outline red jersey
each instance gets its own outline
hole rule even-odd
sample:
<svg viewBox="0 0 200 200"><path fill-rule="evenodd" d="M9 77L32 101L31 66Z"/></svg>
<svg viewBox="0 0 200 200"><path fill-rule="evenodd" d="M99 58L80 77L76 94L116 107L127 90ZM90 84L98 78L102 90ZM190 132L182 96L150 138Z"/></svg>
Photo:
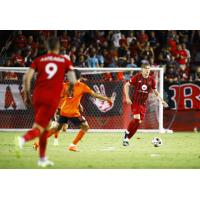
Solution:
<svg viewBox="0 0 200 200"><path fill-rule="evenodd" d="M59 103L64 77L65 73L72 69L73 68L71 62L61 55L55 54L51 53L53 54L46 54L42 56L35 59L32 63L31 68L32 68L37 72L37 76L35 84L35 86L33 94L33 101L38 101L48 103L55 105Z"/></svg>
<svg viewBox="0 0 200 200"><path fill-rule="evenodd" d="M187 52L184 50L178 50L174 53L176 53L176 58L177 56L176 61L180 64L186 64L188 55L187 56Z"/></svg>
<svg viewBox="0 0 200 200"><path fill-rule="evenodd" d="M145 105L147 100L148 96L152 89L156 89L156 83L155 79L151 76L147 77L149 78L144 78L141 73L138 73L130 79L129 83L134 86L134 91L132 95L133 99L133 104L141 105Z"/></svg>

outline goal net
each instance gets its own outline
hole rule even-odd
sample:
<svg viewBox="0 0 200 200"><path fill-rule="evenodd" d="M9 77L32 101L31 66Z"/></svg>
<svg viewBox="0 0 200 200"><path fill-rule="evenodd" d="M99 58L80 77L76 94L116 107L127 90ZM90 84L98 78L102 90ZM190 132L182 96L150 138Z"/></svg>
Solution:
<svg viewBox="0 0 200 200"><path fill-rule="evenodd" d="M106 102L92 98L88 95L84 96L81 103L84 109L83 114L87 120L91 129L97 131L121 131L127 128L128 124L132 117L130 105L127 105L125 101L124 89L124 85L130 78L134 74L141 70L140 68L77 68L82 72L83 78L82 80L94 91L113 98L115 103L111 106ZM34 120L33 115L33 107L26 107L23 100L23 95L22 78L27 69L28 68L20 68L14 67L10 68L6 67L0 67L0 130L19 130L31 128ZM163 132L163 107L151 92L147 101L147 110L145 118L140 126L140 132ZM157 89L163 97L163 68L152 68L152 74L156 80L157 84ZM32 85L34 89L34 79ZM74 128L72 124L70 128Z"/></svg>

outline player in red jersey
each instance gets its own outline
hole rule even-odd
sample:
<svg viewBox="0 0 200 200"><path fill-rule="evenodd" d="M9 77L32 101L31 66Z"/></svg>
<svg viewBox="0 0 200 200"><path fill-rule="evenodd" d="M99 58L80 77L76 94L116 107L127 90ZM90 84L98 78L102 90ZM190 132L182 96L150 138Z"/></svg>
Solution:
<svg viewBox="0 0 200 200"><path fill-rule="evenodd" d="M44 167L53 165L53 163L46 158L45 154L47 142L48 130L48 126L51 119L54 115L59 103L61 90L65 74L67 72L68 81L73 85L76 81L75 75L73 69L71 62L63 56L59 55L60 44L57 38L51 37L48 42L48 53L42 56L35 59L25 75L24 80L24 95L25 103L29 104L32 102L34 109L34 123L32 129L27 132L23 137L18 137L18 146L21 150L25 142L32 140L37 137L39 137L40 150L39 151L40 158L38 162L38 166ZM31 99L30 93L31 81L35 72L37 72L37 76L33 93L33 97ZM67 91L72 96L72 87Z"/></svg>
<svg viewBox="0 0 200 200"><path fill-rule="evenodd" d="M162 103L164 107L168 107L168 104L161 98L159 93L156 88L156 82L152 76L150 74L150 65L147 63L143 63L141 67L141 72L138 73L130 79L130 81L126 83L124 88L125 90L126 102L131 105L131 107L133 118L129 124L124 136L123 142L123 146L127 146L129 145L129 141L133 136L136 132L140 124L144 118L146 110L146 103L148 96L152 90L157 97ZM134 91L132 95L132 99L129 95L129 92L130 86L134 86Z"/></svg>

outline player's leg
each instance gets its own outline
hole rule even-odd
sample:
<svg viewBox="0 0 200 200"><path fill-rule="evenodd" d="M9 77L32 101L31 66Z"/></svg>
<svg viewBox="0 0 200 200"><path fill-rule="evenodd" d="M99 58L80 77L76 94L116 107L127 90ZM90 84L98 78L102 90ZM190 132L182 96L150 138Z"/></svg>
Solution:
<svg viewBox="0 0 200 200"><path fill-rule="evenodd" d="M27 131L22 137L18 137L18 145L19 149L22 149L24 144L26 144L24 143L32 140L35 139L35 138L40 136L44 131L45 129L44 125L40 123L40 120L38 120L39 116L41 112L42 105L40 104L35 104L34 106L35 114L34 119L35 117L35 121L33 125L31 130Z"/></svg>
<svg viewBox="0 0 200 200"><path fill-rule="evenodd" d="M126 131L125 132L123 142L123 146L127 146L129 145L129 141L133 136L136 132L138 128L140 123L141 123L140 114L135 114L137 115L133 115L133 118L130 122Z"/></svg>
<svg viewBox="0 0 200 200"><path fill-rule="evenodd" d="M53 145L57 146L59 143L58 138L61 132L64 131L65 132L67 130L68 126L68 124L63 124L61 128L62 129L57 130L54 134L54 141Z"/></svg>
<svg viewBox="0 0 200 200"><path fill-rule="evenodd" d="M49 123L51 120L51 119L55 112L56 108L56 106L50 105L44 105L41 109L40 114L36 120L42 125L45 127L46 127L44 132L40 135L39 140L39 156L40 158L38 162L38 166L44 167L48 166L52 166L53 164L53 162L49 161L46 156L47 140L50 133L49 132Z"/></svg>
<svg viewBox="0 0 200 200"><path fill-rule="evenodd" d="M77 151L77 145L79 142L84 136L89 129L89 126L85 118L81 116L82 117L76 118L72 118L71 120L73 124L78 125L80 126L80 130L77 134L72 142L68 148L68 150L73 151Z"/></svg>
<svg viewBox="0 0 200 200"><path fill-rule="evenodd" d="M129 145L129 141L133 136L136 132L139 127L140 124L144 117L145 109L144 107L139 105L134 105L134 104L130 107L132 108L133 118L130 122L126 131L125 132L123 142L123 146L127 146Z"/></svg>
<svg viewBox="0 0 200 200"><path fill-rule="evenodd" d="M51 129L56 127L57 125L58 127L58 121L60 114L60 109L58 108L52 121L53 121L51 127ZM57 146L58 144L58 136L61 131L62 130L56 130L54 133L54 140L53 145Z"/></svg>
<svg viewBox="0 0 200 200"><path fill-rule="evenodd" d="M51 128L48 128L48 134L46 136L47 138L51 137L51 136L56 134L60 132L62 130L63 124L59 124L58 122L54 123L53 127L52 125L52 121L49 126ZM33 146L33 147L36 151L39 147L39 142L35 142Z"/></svg>

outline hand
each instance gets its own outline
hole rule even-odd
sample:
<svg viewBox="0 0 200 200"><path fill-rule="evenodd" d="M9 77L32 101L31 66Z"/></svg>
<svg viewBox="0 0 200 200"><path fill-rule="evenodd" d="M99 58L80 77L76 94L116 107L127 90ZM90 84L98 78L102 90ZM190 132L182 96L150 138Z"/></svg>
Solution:
<svg viewBox="0 0 200 200"><path fill-rule="evenodd" d="M106 112L112 109L113 108L116 97L116 93L114 92L113 92L111 97L107 99L109 100L105 101L107 100L101 100L96 98L90 97L90 100L95 104L99 111L104 112ZM95 91L96 92L104 96L106 96L105 89L105 88L103 84L101 84L99 88L97 85L94 85L93 87Z"/></svg>
<svg viewBox="0 0 200 200"><path fill-rule="evenodd" d="M170 106L167 104L168 103L163 100L162 103L164 108L166 108Z"/></svg>
<svg viewBox="0 0 200 200"><path fill-rule="evenodd" d="M28 106L32 105L32 101L30 92L26 91L26 93L24 90L24 101L26 106Z"/></svg>
<svg viewBox="0 0 200 200"><path fill-rule="evenodd" d="M126 98L126 103L130 105L132 104L132 100L131 102L130 98Z"/></svg>

